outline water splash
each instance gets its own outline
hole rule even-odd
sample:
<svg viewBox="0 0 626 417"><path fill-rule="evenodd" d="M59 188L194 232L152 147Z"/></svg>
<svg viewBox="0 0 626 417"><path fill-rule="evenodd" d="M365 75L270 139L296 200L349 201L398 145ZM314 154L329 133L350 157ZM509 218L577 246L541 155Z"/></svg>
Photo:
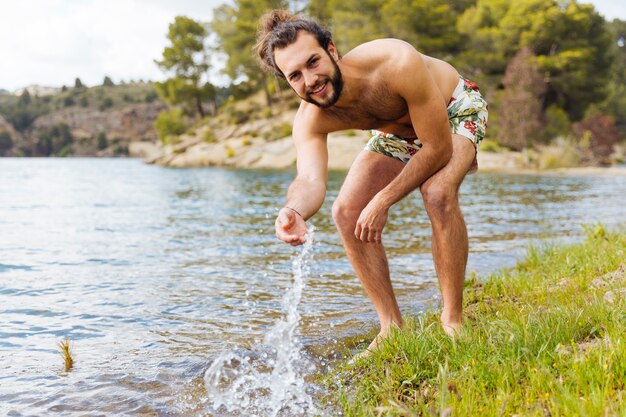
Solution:
<svg viewBox="0 0 626 417"><path fill-rule="evenodd" d="M296 332L300 319L298 308L309 272L314 238L314 228L311 224L307 231L307 239L301 251L293 260L293 285L282 298L282 310L285 314L265 336L263 346L259 347L260 352L229 351L221 354L205 372L204 380L211 411L220 415L228 415L258 417L298 416L313 415L318 413L313 403L313 399L306 389L305 376L315 369L314 364L303 354L301 343L297 337Z"/></svg>

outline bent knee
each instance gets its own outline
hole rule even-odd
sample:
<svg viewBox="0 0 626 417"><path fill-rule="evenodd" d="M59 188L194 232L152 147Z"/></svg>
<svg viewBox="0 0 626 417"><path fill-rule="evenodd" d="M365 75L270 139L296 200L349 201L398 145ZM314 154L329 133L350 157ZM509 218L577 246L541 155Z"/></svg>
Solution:
<svg viewBox="0 0 626 417"><path fill-rule="evenodd" d="M338 200L336 200L332 207L332 217L338 229L344 229L348 228L353 230L355 226L359 216L362 209L357 207L352 204Z"/></svg>
<svg viewBox="0 0 626 417"><path fill-rule="evenodd" d="M420 190L423 198L426 210L431 220L444 220L448 215L450 213L455 210L458 205L458 191L453 187L445 185L434 184Z"/></svg>

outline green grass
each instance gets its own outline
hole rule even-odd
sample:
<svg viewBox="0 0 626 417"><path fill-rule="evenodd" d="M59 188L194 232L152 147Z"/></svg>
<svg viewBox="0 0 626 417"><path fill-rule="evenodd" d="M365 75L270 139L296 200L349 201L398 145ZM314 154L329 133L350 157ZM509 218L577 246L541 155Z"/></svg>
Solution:
<svg viewBox="0 0 626 417"><path fill-rule="evenodd" d="M547 416L626 416L626 294L620 294L619 289L626 287L626 233L608 233L602 226L587 227L587 237L584 242L568 246L531 247L525 259L512 269L497 273L483 280L471 279L466 283L464 332L454 340L446 336L439 326L437 313L433 311L407 320L404 329L396 332L375 354L352 365L346 362L337 366L325 379L331 401L341 409L344 416Z"/></svg>

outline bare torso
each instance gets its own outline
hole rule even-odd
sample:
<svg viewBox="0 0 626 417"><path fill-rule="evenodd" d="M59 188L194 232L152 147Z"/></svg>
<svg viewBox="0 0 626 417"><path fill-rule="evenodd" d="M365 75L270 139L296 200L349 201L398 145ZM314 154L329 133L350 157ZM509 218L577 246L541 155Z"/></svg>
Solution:
<svg viewBox="0 0 626 417"><path fill-rule="evenodd" d="M318 108L309 103L303 102L301 109L313 123L319 133L329 133L335 131L349 129L358 129L365 130L374 129L408 138L416 137L406 103L403 98L388 89L389 71L397 60L395 54L406 53L408 43L394 39L382 39L363 44L349 52L338 63L343 73L349 73L353 79L358 80L358 99L348 106L342 107L335 106L325 109ZM440 92L443 101L447 105L459 80L459 75L455 68L443 61L421 54L431 78ZM355 88L346 82L345 89ZM412 53L420 54L411 47Z"/></svg>

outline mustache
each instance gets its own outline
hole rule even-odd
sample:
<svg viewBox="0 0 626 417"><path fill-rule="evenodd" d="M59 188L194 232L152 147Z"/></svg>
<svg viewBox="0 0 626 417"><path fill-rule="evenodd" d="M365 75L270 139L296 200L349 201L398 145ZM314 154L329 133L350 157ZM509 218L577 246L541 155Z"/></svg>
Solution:
<svg viewBox="0 0 626 417"><path fill-rule="evenodd" d="M306 90L307 94L313 94L314 91L316 91L321 87L328 82L328 79L325 79L317 83L312 87Z"/></svg>

